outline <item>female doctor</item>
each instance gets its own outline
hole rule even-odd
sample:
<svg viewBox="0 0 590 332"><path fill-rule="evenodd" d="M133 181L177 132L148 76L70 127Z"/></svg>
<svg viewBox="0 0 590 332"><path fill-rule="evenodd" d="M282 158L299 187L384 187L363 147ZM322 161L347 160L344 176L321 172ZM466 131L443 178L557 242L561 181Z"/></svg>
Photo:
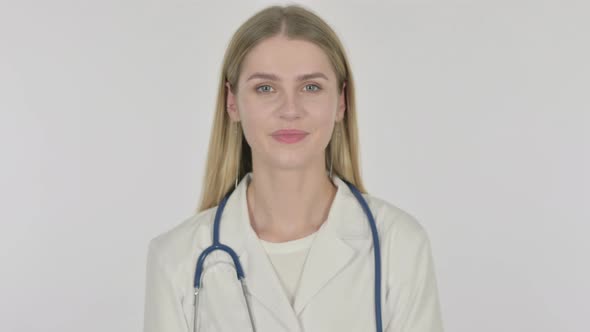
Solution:
<svg viewBox="0 0 590 332"><path fill-rule="evenodd" d="M332 29L314 13L297 5L268 7L247 20L233 36L224 58L200 208L195 214L168 231L152 239L149 244L145 296L144 332L232 331L284 332L366 332L370 331L403 332L443 332L443 327L431 248L426 231L410 214L388 202L367 193L361 179L353 76L341 43ZM211 246L217 240L217 250Z"/></svg>

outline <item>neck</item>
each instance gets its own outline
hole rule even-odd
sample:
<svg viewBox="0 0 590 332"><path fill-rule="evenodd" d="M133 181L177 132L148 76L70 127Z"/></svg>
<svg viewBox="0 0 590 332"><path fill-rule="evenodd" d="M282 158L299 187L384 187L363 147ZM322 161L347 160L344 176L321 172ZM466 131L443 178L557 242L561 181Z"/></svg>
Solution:
<svg viewBox="0 0 590 332"><path fill-rule="evenodd" d="M323 166L312 169L282 170L261 170L253 168L251 181L247 188L247 198L250 221L253 229L261 239L273 242L282 242L297 239L310 234L317 230L327 218L337 188L326 173Z"/></svg>

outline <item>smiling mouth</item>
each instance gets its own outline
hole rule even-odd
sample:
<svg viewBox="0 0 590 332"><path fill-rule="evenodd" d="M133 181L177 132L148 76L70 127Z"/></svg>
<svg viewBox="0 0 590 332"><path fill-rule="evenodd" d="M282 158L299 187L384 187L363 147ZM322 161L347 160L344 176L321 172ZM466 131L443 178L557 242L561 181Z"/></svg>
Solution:
<svg viewBox="0 0 590 332"><path fill-rule="evenodd" d="M301 133L289 134L285 133L281 134L273 134L272 137L276 140L280 142L289 144L298 142L304 139L308 134L309 133L305 133L299 132Z"/></svg>

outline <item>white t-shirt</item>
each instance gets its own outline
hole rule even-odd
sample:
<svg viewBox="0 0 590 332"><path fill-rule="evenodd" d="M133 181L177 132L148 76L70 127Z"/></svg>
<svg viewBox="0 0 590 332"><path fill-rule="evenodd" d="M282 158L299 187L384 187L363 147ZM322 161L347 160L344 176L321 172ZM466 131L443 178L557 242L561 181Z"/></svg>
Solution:
<svg viewBox="0 0 590 332"><path fill-rule="evenodd" d="M317 231L307 236L296 240L281 242L269 242L259 238L261 243L269 257L286 294L292 306L293 304L294 296L297 289L302 270L310 248L317 233Z"/></svg>

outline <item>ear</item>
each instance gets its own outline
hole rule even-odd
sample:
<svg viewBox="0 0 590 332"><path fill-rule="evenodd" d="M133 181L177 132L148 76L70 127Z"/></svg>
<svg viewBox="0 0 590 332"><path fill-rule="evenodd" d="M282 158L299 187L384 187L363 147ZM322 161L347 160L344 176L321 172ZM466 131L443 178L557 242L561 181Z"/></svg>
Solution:
<svg viewBox="0 0 590 332"><path fill-rule="evenodd" d="M231 85L230 83L226 81L226 92L227 90L226 99L226 110L228 114L232 120L237 122L240 121L239 114L237 108L236 101L236 97L232 91Z"/></svg>
<svg viewBox="0 0 590 332"><path fill-rule="evenodd" d="M346 88L345 90L346 84L346 79L343 83L343 84L341 92L339 96L338 108L337 115L336 117L337 121L341 121L344 117L344 115L346 108Z"/></svg>

